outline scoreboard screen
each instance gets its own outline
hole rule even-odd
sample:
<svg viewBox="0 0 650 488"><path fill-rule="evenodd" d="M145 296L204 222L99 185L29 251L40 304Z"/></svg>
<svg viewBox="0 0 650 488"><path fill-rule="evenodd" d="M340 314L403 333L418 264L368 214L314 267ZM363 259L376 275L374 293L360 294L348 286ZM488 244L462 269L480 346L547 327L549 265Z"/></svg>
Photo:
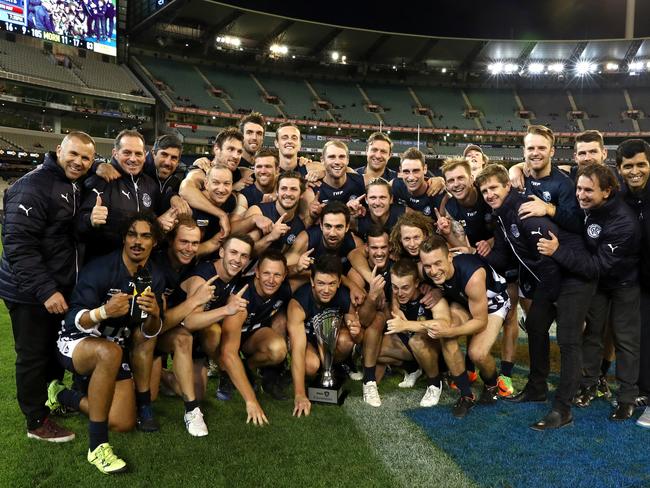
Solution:
<svg viewBox="0 0 650 488"><path fill-rule="evenodd" d="M117 26L117 11L116 0L0 0L0 31L6 31L81 48L112 56L116 56Z"/></svg>

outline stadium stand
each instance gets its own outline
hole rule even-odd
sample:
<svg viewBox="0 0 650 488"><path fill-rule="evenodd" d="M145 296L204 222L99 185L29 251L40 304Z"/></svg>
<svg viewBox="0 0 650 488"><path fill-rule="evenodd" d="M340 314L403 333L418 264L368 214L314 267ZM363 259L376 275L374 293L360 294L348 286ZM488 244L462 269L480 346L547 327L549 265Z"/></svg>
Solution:
<svg viewBox="0 0 650 488"><path fill-rule="evenodd" d="M471 103L473 108L481 112L481 120L483 128L487 130L521 130L525 124L523 120L514 115L518 108L512 90L467 89L466 93Z"/></svg>
<svg viewBox="0 0 650 488"><path fill-rule="evenodd" d="M126 93L133 93L143 89L141 85L135 81L134 77L128 73L124 66L93 60L86 58L76 57L72 60L74 73L89 87L110 91L114 91L117 89Z"/></svg>
<svg viewBox="0 0 650 488"><path fill-rule="evenodd" d="M57 81L68 84L81 86L85 86L81 79L77 77L71 69L56 64L53 55L33 47L19 43L12 43L0 38L0 67L5 71L31 76L47 80Z"/></svg>
<svg viewBox="0 0 650 488"><path fill-rule="evenodd" d="M227 94L229 103L235 112L246 113L252 111L257 111L271 115L278 115L274 108L262 100L262 91L249 74L241 72L220 70L215 68L202 66L197 69L207 78L214 88L223 90Z"/></svg>
<svg viewBox="0 0 650 488"><path fill-rule="evenodd" d="M351 122L369 124L378 124L379 120L376 115L366 111L365 107L366 103L360 90L354 83L341 83L333 81L314 80L311 84L321 99L325 100L331 103L333 107L331 112L339 122Z"/></svg>
<svg viewBox="0 0 650 488"><path fill-rule="evenodd" d="M385 124L397 126L416 126L419 124L422 126L429 126L425 117L418 116L413 113L413 107L417 105L408 92L407 87L401 86L392 86L364 85L364 89L372 103L380 105L383 109L381 116Z"/></svg>
<svg viewBox="0 0 650 488"><path fill-rule="evenodd" d="M311 94L307 85L304 80L293 78L284 78L268 74L260 74L256 76L270 94L279 97L282 103L282 108L287 117L305 119L325 119L315 103L315 97Z"/></svg>
<svg viewBox="0 0 650 488"><path fill-rule="evenodd" d="M518 90L518 94L522 102L524 110L532 111L535 117L531 122L533 124L540 124L545 125L556 131L567 131L575 129L574 124L567 119L567 114L571 109L568 97L565 92L534 90Z"/></svg>
<svg viewBox="0 0 650 488"><path fill-rule="evenodd" d="M623 119L621 115L627 108L622 90L607 90L601 89L597 91L590 91L570 90L578 109L586 112L588 116L583 122L585 129L596 129L602 131L625 131L629 132L634 130L632 121L628 119Z"/></svg>
<svg viewBox="0 0 650 488"><path fill-rule="evenodd" d="M54 150L61 141L64 135L59 134L6 127L0 127L0 140L4 141L17 149L29 152L37 152L41 153ZM97 155L106 158L110 158L113 145L113 141L109 139L95 138Z"/></svg>
<svg viewBox="0 0 650 488"><path fill-rule="evenodd" d="M433 120L435 127L445 128L470 129L476 129L477 127L474 121L464 117L464 112L467 107L462 97L462 93L458 89L450 88L414 87L413 89L423 106L429 108L433 114Z"/></svg>

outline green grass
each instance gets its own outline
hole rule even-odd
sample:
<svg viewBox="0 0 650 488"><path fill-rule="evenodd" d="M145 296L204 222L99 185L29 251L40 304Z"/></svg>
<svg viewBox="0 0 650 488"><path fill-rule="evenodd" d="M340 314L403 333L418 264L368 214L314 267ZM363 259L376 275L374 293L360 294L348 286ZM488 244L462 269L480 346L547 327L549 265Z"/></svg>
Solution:
<svg viewBox="0 0 650 488"><path fill-rule="evenodd" d="M418 429L401 415L401 401L409 396L406 407L416 405L422 389L408 393L395 390L396 377L382 385L386 408L375 410L362 403L359 383L348 382L353 392L344 407L315 405L309 418L292 418L292 401L279 402L262 395L262 403L271 425L261 428L245 424L245 406L237 394L230 402L218 402L212 398L216 385L212 380L209 385L209 397L202 406L210 432L209 436L200 439L189 437L182 422L183 405L180 399L161 397L155 404L155 411L162 427L161 432L154 434L111 434L111 442L117 453L129 463L130 474L111 477L102 475L86 462L87 438L86 416L79 415L61 419L61 423L78 434L74 442L58 445L27 439L23 417L16 403L13 340L8 314L3 303L0 307L0 410L3 422L3 434L0 438L0 487L50 486L54 487L79 485L97 488L104 486L149 486L154 482L163 486L253 486L257 487L276 486L413 486L413 481L403 468L419 469L416 478L420 482L449 479L449 473L453 473L454 487L470 484L441 451L434 447ZM402 458L409 448L420 444L426 447L408 463ZM429 467L432 455L437 462L435 471ZM392 466L391 457L399 463Z"/></svg>

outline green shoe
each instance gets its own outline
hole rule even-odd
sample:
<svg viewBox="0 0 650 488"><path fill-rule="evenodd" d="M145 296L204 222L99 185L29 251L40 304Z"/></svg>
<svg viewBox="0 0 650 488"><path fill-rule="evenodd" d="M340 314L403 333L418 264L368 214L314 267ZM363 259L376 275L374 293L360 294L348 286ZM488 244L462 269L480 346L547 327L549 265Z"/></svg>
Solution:
<svg viewBox="0 0 650 488"><path fill-rule="evenodd" d="M63 413L65 409L62 404L58 400L58 394L67 388L58 380L54 380L49 383L47 390L48 398L45 404L49 409L52 414L56 414Z"/></svg>
<svg viewBox="0 0 650 488"><path fill-rule="evenodd" d="M498 395L501 397L507 397L511 396L514 392L514 390L511 377L506 376L504 375L500 375L497 382L498 388Z"/></svg>
<svg viewBox="0 0 650 488"><path fill-rule="evenodd" d="M90 463L96 466L101 473L106 474L114 474L126 471L127 467L125 462L114 454L111 446L107 443L102 443L93 451L88 450L87 458Z"/></svg>

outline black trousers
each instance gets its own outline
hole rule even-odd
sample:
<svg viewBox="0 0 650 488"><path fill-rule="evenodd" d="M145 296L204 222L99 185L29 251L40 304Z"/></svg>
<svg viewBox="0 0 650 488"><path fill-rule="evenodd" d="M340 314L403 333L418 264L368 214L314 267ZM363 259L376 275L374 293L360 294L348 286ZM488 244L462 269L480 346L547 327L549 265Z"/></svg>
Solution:
<svg viewBox="0 0 650 488"><path fill-rule="evenodd" d="M555 319L557 326L557 340L560 350L560 379L553 403L553 409L565 412L569 411L574 397L580 385L582 360L582 331L586 315L596 290L596 282L583 282L570 278L562 283L559 296L556 303L551 302L543 293L534 295L532 304L526 320L530 359L530 374L526 388L534 395L547 393L547 379L550 368L550 348L549 329Z"/></svg>
<svg viewBox="0 0 650 488"><path fill-rule="evenodd" d="M56 342L61 325L62 315L55 315L48 313L44 306L15 303L5 300L10 315L15 343L16 359L16 375L17 397L20 408L27 420L27 428L31 430L37 428L48 415L50 410L44 405L47 399L47 386L50 381L63 378L64 371L57 358L57 347Z"/></svg>
<svg viewBox="0 0 650 488"><path fill-rule="evenodd" d="M641 285L641 317L640 359L639 378L638 384L640 393L645 395L650 394L650 289Z"/></svg>
<svg viewBox="0 0 650 488"><path fill-rule="evenodd" d="M598 381L603 355L603 332L606 321L610 318L614 340L616 359L616 377L618 385L617 398L619 403L634 403L639 391L637 384L639 376L639 362L641 331L640 312L640 286L635 286L606 290L599 289L594 296L587 317L583 340L583 371L582 386L587 387L595 385Z"/></svg>

